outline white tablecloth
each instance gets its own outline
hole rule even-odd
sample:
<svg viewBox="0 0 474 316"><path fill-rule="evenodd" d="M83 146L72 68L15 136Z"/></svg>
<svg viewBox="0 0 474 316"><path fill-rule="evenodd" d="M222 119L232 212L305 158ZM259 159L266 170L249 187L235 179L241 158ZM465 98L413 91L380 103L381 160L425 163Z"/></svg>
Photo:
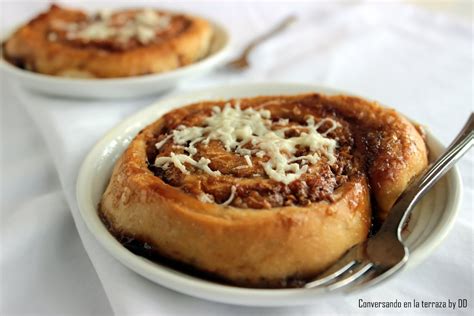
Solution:
<svg viewBox="0 0 474 316"><path fill-rule="evenodd" d="M277 308L240 307L209 302L176 293L146 280L125 268L105 252L88 232L78 216L74 193L74 187L80 163L91 147L105 132L124 118L149 104L160 96L118 101L87 101L50 98L29 92L2 74L1 79L1 249L0 314L86 315L91 314L216 315L296 315L364 313L427 313L447 311L423 308L403 310L358 308L359 301L413 300L438 301L469 299L469 309L456 309L454 313L472 313L473 297L473 186L474 155L470 153L459 164L464 184L462 208L452 231L447 238L425 262L388 283L369 291L341 298L319 300L312 306ZM249 3L193 2L163 3L159 6L176 7L208 16L228 26L233 36L233 44L236 52L251 38L292 11L300 17L299 22L283 34L261 46L251 56L252 68L242 73L233 73L221 70L201 79L187 82L172 93L211 85L270 80L315 83L346 90L378 100L395 108L427 126L446 144L453 138L473 109L473 79L472 26L411 7L383 2L343 5L309 2ZM27 18L46 6L37 2L3 2L2 27L7 27ZM106 4L88 2L89 6L99 7Z"/></svg>

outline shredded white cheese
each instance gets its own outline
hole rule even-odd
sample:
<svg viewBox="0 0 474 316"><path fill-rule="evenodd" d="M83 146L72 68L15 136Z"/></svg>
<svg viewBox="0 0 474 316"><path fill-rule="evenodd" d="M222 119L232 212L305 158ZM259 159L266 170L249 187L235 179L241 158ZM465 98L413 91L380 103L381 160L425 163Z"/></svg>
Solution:
<svg viewBox="0 0 474 316"><path fill-rule="evenodd" d="M211 175L217 176L221 175L220 171L214 171L210 169L208 165L211 161L208 159L203 157L198 161L196 161L187 155L170 153L172 154L168 157L158 157L155 161L155 165L158 167L165 167L162 169L167 169L166 163L167 164L171 163L183 173L185 174L189 174L189 172L183 163L187 163Z"/></svg>
<svg viewBox="0 0 474 316"><path fill-rule="evenodd" d="M156 149L160 150L159 149L173 136L171 135L167 135L164 139L159 142L155 144Z"/></svg>
<svg viewBox="0 0 474 316"><path fill-rule="evenodd" d="M288 128L272 129L271 112L265 109L257 110L250 108L242 110L237 102L233 107L229 104L225 105L223 109L214 106L212 115L204 120L203 126L196 126L190 127L180 126L155 145L159 149L167 141L172 138L174 143L181 146L189 155L172 153L170 157L158 157L155 162L156 167L164 167L166 163L171 163L185 174L189 174L184 164L187 163L202 170L210 175L219 175L220 171L213 171L209 167L210 160L205 158L195 161L192 157L197 151L194 145L200 142L204 145L208 144L210 140L219 140L226 150L243 156L248 166L253 167L251 155L261 158L267 156L268 160L260 163L269 178L287 184L297 179L309 170L310 164L316 164L324 155L331 165L336 161L335 152L337 141L326 136L340 126L332 119L327 118L315 123L314 117L308 117L305 125L294 125ZM300 131L299 136L285 137L285 131L294 128ZM298 148L309 148L309 154L302 156L295 157ZM327 122L333 125L323 133L319 133L318 129ZM287 119L280 119L276 124L288 124Z"/></svg>
<svg viewBox="0 0 474 316"><path fill-rule="evenodd" d="M116 19L111 11L100 11L98 15L99 18L85 24L71 23L67 24L65 28L67 32L65 36L69 39L81 39L86 41L115 39L121 42L126 42L133 38L142 44L147 44L155 40L157 32L158 32L168 27L171 21L171 16L164 14L158 14L154 9L144 9L136 13L130 20L120 16Z"/></svg>
<svg viewBox="0 0 474 316"><path fill-rule="evenodd" d="M233 186L231 188L231 192L229 197L226 201L221 204L221 205L225 206L230 204L233 200L235 198L236 188L237 187Z"/></svg>
<svg viewBox="0 0 474 316"><path fill-rule="evenodd" d="M289 123L289 119L280 118L278 122L277 123L281 125L287 125Z"/></svg>
<svg viewBox="0 0 474 316"><path fill-rule="evenodd" d="M244 158L245 159L248 166L251 167L253 166L253 164L249 155L245 155Z"/></svg>
<svg viewBox="0 0 474 316"><path fill-rule="evenodd" d="M201 192L198 198L201 202L208 203L214 203L215 201L215 200L213 195L202 192Z"/></svg>

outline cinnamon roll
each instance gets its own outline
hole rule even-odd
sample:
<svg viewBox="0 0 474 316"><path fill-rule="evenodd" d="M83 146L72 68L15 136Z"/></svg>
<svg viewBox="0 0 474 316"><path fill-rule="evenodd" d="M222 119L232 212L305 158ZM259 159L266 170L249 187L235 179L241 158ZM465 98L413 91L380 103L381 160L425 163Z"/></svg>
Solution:
<svg viewBox="0 0 474 316"><path fill-rule="evenodd" d="M289 286L291 280L303 280L317 275L352 246L366 239L374 221L383 221L395 201L413 178L427 166L427 150L422 136L410 122L395 111L355 97L308 94L292 96L272 96L197 103L171 111L141 131L116 163L110 182L101 200L100 215L112 233L127 245L132 241L148 251L190 266L233 284L256 287L274 287Z"/></svg>
<svg viewBox="0 0 474 316"><path fill-rule="evenodd" d="M135 76L165 72L192 63L206 56L210 47L213 31L210 23L201 18L152 9L139 9L116 11L101 11L96 14L89 15L82 11L62 8L53 4L48 11L41 14L17 30L4 44L4 56L6 60L20 67L40 73L58 76L94 78L109 78Z"/></svg>

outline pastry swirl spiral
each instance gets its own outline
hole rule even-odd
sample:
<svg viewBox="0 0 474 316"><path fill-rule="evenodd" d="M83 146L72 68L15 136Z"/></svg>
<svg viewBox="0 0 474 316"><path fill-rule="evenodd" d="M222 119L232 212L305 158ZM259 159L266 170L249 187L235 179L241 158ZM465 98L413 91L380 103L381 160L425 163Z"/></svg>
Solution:
<svg viewBox="0 0 474 316"><path fill-rule="evenodd" d="M397 112L356 97L308 94L291 96L274 96L214 102L202 102L171 111L140 132L117 162L110 182L102 198L100 213L112 233L119 239L125 236L144 243L161 255L187 264L232 283L246 286L275 287L288 285L288 280L309 278L319 273L353 245L367 238L373 217L382 222L392 205L411 180L427 166L427 151L422 136L412 124Z"/></svg>

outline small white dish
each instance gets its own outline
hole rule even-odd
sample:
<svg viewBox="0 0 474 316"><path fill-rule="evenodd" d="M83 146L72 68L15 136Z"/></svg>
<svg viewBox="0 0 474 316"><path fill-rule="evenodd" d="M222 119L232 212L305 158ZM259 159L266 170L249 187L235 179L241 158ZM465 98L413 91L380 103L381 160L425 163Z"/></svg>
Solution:
<svg viewBox="0 0 474 316"><path fill-rule="evenodd" d="M221 25L211 21L215 33L209 54L204 58L192 64L170 71L158 74L122 78L100 79L85 79L61 77L42 74L26 70L15 66L0 58L0 69L23 86L35 91L50 95L77 98L100 99L127 98L137 97L159 93L171 89L186 80L204 75L223 64L228 56L230 48L229 43L230 39L229 34Z"/></svg>
<svg viewBox="0 0 474 316"><path fill-rule="evenodd" d="M119 261L139 274L161 285L182 293L213 301L242 305L263 306L285 306L317 303L318 299L328 294L336 295L342 292L326 292L316 289L251 289L220 284L197 278L161 265L134 254L121 245L107 230L98 216L97 207L109 179L116 160L127 147L132 138L144 127L164 114L174 108L202 100L214 100L265 95L282 95L314 92L333 94L347 93L317 86L298 84L249 84L226 87L219 87L167 98L159 101L132 116L108 132L95 146L88 155L82 165L77 182L77 201L82 217L89 229L106 250ZM410 258L405 269L414 267L426 258L440 243L451 229L460 206L462 187L459 171L455 167L439 182L417 206L412 215L404 237L406 244L410 251ZM438 140L428 131L427 142L432 158L439 156L444 149Z"/></svg>

